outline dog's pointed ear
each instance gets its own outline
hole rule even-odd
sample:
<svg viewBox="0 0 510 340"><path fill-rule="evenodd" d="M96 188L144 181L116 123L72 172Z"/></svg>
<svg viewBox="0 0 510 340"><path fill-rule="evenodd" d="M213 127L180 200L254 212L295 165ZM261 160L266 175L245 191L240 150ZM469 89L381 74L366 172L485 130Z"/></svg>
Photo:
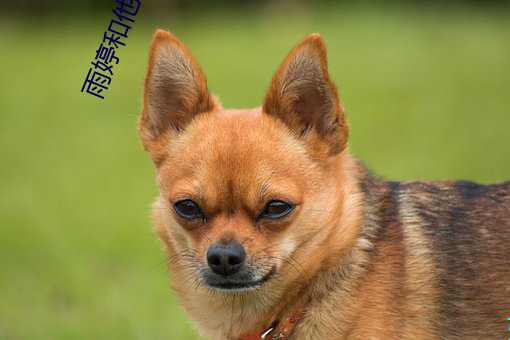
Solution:
<svg viewBox="0 0 510 340"><path fill-rule="evenodd" d="M331 79L327 69L326 48L322 38L317 34L311 34L298 44L288 55L274 76L263 105L263 111L282 120L293 132L300 136L304 136L313 131L328 145L330 154L336 154L345 149L348 136L348 127L335 85Z"/></svg>
<svg viewBox="0 0 510 340"><path fill-rule="evenodd" d="M149 63L144 85L143 104L142 113L139 124L139 132L146 149L148 143L157 139L163 133L169 131L180 131L198 114L214 110L216 103L212 96L208 91L205 75L187 48L175 37L169 32L162 30L158 30L153 37L150 49Z"/></svg>

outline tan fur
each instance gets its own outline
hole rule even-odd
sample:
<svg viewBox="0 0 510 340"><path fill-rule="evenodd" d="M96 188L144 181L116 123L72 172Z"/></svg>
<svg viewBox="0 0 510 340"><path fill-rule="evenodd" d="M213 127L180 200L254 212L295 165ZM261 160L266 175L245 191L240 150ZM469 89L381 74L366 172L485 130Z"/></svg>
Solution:
<svg viewBox="0 0 510 340"><path fill-rule="evenodd" d="M454 315L448 320L452 306L443 304L441 299L448 294L444 279L450 264L442 262L433 240L437 233L426 225L434 225L434 218L450 232L446 210L424 210L423 204L438 205L436 192L458 193L455 209L460 209L471 193L464 194L452 184L404 184L385 182L371 177L347 150L348 127L336 88L327 71L325 46L319 35L311 35L293 49L275 75L262 107L249 110L224 109L208 91L205 76L188 50L168 32L157 31L152 42L145 85L140 130L142 142L156 165L160 194L152 211L156 232L163 241L168 255L172 285L199 333L209 339L237 339L244 334L257 331L297 311L304 312L291 337L298 339L401 339L466 338L469 326L456 334L455 327L464 325L462 316ZM206 254L212 243L232 241L242 244L247 254L246 263L259 278L265 277L274 266L276 274L256 289L236 292L219 291L207 286L201 275L208 270ZM494 187L494 193L501 201L498 212L500 222L481 228L489 243L495 225L505 226L507 240L510 221L510 199L505 188ZM266 220L257 218L267 202L276 199L291 202L296 206L292 213L280 220ZM177 216L171 204L184 199L192 199L200 205L208 219L187 221ZM502 266L490 276L500 289L495 295L508 299L510 277ZM492 329L504 314L499 306L495 309L491 326L486 329L479 328L470 334L506 334L503 329ZM460 290L477 286L461 278L457 283Z"/></svg>

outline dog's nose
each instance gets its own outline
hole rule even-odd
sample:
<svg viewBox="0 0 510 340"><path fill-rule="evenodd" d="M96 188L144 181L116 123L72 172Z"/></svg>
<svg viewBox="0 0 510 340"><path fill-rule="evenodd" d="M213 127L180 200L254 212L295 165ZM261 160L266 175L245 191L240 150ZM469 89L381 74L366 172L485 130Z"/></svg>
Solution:
<svg viewBox="0 0 510 340"><path fill-rule="evenodd" d="M242 267L246 257L246 253L241 245L237 243L231 243L229 244L215 244L210 247L207 253L207 260L209 266L214 273L225 276L231 275L237 273Z"/></svg>

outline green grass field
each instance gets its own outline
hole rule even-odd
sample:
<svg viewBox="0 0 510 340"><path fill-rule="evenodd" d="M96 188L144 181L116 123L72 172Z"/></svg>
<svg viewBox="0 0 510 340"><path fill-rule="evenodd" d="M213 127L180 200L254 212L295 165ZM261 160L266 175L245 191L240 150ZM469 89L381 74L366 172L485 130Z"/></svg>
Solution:
<svg viewBox="0 0 510 340"><path fill-rule="evenodd" d="M460 178L487 183L510 178L510 16L508 11L455 8L447 10L413 9L325 8L312 11L304 8L271 8L243 13L229 12L195 15L143 14L135 24L125 46L119 49L112 82L104 100L79 92L111 16L37 19L1 18L0 23L0 179L0 339L196 339L191 327L168 286L163 252L151 229L148 217L150 204L157 193L153 169L137 138L136 126L148 47L153 31L158 27L171 30L192 50L206 72L211 90L221 97L225 107L251 107L259 105L274 71L292 46L309 32L321 32L329 48L329 66L347 110L351 128L351 150L381 176L394 180Z"/></svg>

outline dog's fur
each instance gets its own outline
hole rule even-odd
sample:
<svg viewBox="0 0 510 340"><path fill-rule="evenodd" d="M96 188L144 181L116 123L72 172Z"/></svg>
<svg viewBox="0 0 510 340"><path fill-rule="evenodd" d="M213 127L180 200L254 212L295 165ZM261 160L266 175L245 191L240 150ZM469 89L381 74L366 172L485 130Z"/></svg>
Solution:
<svg viewBox="0 0 510 340"><path fill-rule="evenodd" d="M154 206L155 231L165 243L173 286L200 334L212 339L237 339L244 334L257 331L297 311L302 312L291 338L300 339L504 339L509 338L510 298L510 182L486 186L464 181L416 182L387 182L374 177L347 151L348 127L336 88L327 71L325 46L319 34L310 35L292 50L275 74L262 107L249 110L223 109L217 99L208 92L204 74L185 46L169 33L159 30L153 38L145 84L139 131L143 144L156 166L160 195ZM207 284L208 269L206 254L212 243L241 243L246 253L246 268L258 280L274 270L270 280L250 289L214 289ZM257 218L267 202L275 199L293 203L296 207L287 217L275 220ZM200 205L206 218L190 221L177 216L171 204L181 199L192 199Z"/></svg>

